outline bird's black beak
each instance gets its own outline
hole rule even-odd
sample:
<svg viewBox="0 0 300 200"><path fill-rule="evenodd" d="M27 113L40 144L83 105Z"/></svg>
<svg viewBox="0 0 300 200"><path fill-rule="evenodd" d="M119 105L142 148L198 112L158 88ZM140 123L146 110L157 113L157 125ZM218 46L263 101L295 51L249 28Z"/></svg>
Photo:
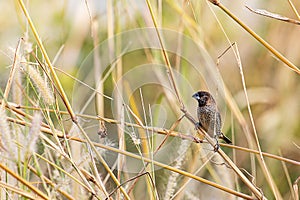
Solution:
<svg viewBox="0 0 300 200"><path fill-rule="evenodd" d="M201 99L200 98L198 93L195 93L192 97L196 99L197 100Z"/></svg>

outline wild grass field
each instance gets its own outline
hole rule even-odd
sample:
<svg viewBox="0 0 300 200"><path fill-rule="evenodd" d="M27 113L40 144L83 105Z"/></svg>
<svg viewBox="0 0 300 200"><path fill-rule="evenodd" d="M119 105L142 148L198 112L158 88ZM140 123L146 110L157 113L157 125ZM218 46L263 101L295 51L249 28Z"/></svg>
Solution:
<svg viewBox="0 0 300 200"><path fill-rule="evenodd" d="M56 1L34 1L16 0L12 1L0 1L0 160L0 199L220 199L299 199L300 151L300 32L300 1L254 1L172 0ZM199 90L209 91L214 97L222 118L222 131L234 144L226 144L219 140L220 149L216 145L216 141L201 128L197 128L197 102L191 96Z"/></svg>

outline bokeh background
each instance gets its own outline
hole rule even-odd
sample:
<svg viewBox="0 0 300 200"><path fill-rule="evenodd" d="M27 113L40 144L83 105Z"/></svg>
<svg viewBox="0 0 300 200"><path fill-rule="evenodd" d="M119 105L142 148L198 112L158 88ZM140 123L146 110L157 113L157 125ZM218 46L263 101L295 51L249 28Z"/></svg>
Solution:
<svg viewBox="0 0 300 200"><path fill-rule="evenodd" d="M176 38L169 40L178 46L178 56L186 53L199 60L199 66L191 66L190 62L179 57L174 53L169 53L171 65L184 78L185 82L177 81L180 92L189 111L195 116L196 103L191 98L192 92L202 89L206 90L219 84L224 85L229 90L250 127L251 125L239 67L232 50L228 50L222 57L217 59L233 42L237 48L240 56L252 113L259 140L263 151L299 161L300 127L300 76L276 58L271 53L217 7L206 1L193 0L165 1L151 1L154 14L160 28L168 29L188 37L195 43L199 45L201 50L190 49L188 45L180 44L180 39ZM127 1L117 0L111 2L103 1L39 1L26 1L25 3L34 23L51 59L57 56L55 67L96 88L95 77L103 78L109 70L113 71L103 83L103 93L118 100L112 101L106 97L103 101L102 116L119 120L118 96L112 94L120 78L128 72L132 77L120 85L129 98L135 99L136 111L144 122L157 127L169 129L180 116L179 104L174 99L174 93L168 92L172 97L166 97L168 93L164 90L163 83L169 84L168 75L164 69L165 63L159 49L140 49L130 52L125 51L133 38L116 40L117 35L133 29L154 27L150 12L145 1L131 0ZM300 30L298 25L257 15L249 11L245 6L267 10L293 19L297 19L288 2L279 0L267 1L225 1L221 2L235 15L297 66L300 66ZM0 1L0 87L4 90L12 63L13 53L11 49L15 49L18 41L23 36L32 46L32 50L36 49L36 42L17 1ZM247 147L248 143L242 128L226 103L223 86L212 92L217 98L223 117L223 132L231 137L232 131L235 132L235 144ZM267 165L284 199L291 199L291 192L288 186L288 181L294 182L299 175L299 166L287 164L290 180L286 179L280 160L266 159ZM94 92L85 88L77 81L60 72L57 72L64 88L76 111L80 112L87 100ZM102 60L110 56L121 57L121 62L113 69L114 62L110 62L108 66L103 66L102 73L96 74L91 55L98 54ZM155 73L148 76L156 76L153 83L143 85L136 90L134 80L143 80L145 75L132 70L139 66L148 68L147 64L156 69ZM96 133L98 129L95 121L83 121L84 127L94 141L101 142ZM257 185L263 189L266 195L272 196L270 188L266 182L258 165L256 181ZM249 153L237 152L237 165L251 172L249 164ZM107 124L108 139L118 146L117 125ZM95 24L94 31L97 36L96 46L104 41L112 41L106 52L95 53L95 36L91 33ZM168 152L172 152L177 159L174 145L162 149L157 158L163 160ZM162 197L167 177L163 171L158 171L158 179L163 189L159 190ZM97 116L94 100L81 112ZM193 128L186 120L175 130L193 132ZM210 82L201 71L213 68L214 79ZM130 130L125 129L129 151L137 151L132 146ZM141 183L135 191L136 199L141 198L138 193L146 187ZM190 153L190 158L183 161L185 168L192 162L194 154ZM294 1L295 8L300 10L300 1ZM139 39L146 43L152 42L142 36ZM206 192L208 186L201 185ZM125 118L134 121L133 116ZM168 35L163 35L168 43ZM193 195L202 197L194 191ZM178 144L178 140L169 143ZM141 100L141 90L143 97L143 104ZM149 114L150 109L153 113Z"/></svg>

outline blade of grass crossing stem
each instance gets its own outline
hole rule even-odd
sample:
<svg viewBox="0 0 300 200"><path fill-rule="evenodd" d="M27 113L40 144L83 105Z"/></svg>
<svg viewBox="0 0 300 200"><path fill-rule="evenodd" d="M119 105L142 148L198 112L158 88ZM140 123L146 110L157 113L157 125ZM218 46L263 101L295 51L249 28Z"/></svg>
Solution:
<svg viewBox="0 0 300 200"><path fill-rule="evenodd" d="M290 68L298 74L300 75L300 70L290 61L285 57L278 51L275 49L267 42L258 35L249 27L240 20L233 14L222 4L217 0L210 0L210 2L217 6L221 9L229 16L241 26L260 43L264 46L276 57L284 63Z"/></svg>
<svg viewBox="0 0 300 200"><path fill-rule="evenodd" d="M57 76L53 66L41 40L39 36L31 18L22 0L18 0L20 6L30 26L38 45L44 57L52 76L53 80L57 87L57 88L61 95L63 101L68 111L73 122L76 122L76 116L72 109L71 105Z"/></svg>

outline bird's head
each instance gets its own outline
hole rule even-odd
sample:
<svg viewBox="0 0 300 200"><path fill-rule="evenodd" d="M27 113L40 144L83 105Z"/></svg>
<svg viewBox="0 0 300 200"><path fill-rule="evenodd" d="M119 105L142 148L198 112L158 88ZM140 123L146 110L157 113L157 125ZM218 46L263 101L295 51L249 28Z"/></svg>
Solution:
<svg viewBox="0 0 300 200"><path fill-rule="evenodd" d="M197 100L200 107L208 105L214 105L215 103L215 102L212 96L209 92L203 91L199 91L195 93L192 97L196 99Z"/></svg>

